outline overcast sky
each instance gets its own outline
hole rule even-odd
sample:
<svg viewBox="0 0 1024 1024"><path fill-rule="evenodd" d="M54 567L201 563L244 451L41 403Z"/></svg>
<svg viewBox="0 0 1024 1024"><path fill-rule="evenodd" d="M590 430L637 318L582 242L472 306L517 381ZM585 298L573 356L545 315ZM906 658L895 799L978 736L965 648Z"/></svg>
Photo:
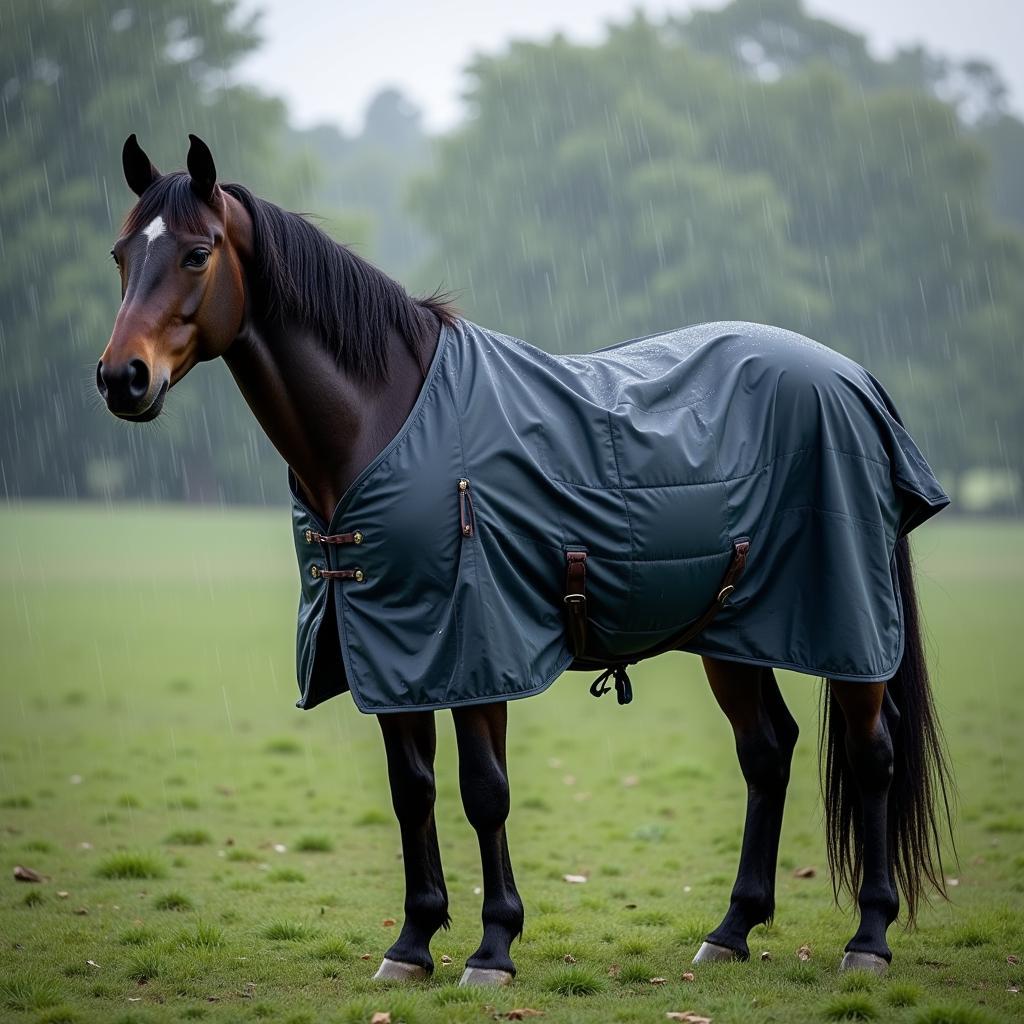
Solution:
<svg viewBox="0 0 1024 1024"><path fill-rule="evenodd" d="M459 119L462 69L475 52L498 52L509 38L542 39L559 30L578 41L598 41L607 21L624 21L638 5L654 17L694 8L723 6L719 0L636 3L632 0L475 0L243 0L243 10L263 9L264 47L243 66L243 76L286 98L298 125L330 121L352 130L358 127L368 99L384 86L396 85L424 110L426 124L433 129L446 129ZM874 51L884 54L901 45L921 42L930 49L955 57L978 56L995 63L1011 87L1011 105L1019 112L1024 110L1024 0L808 0L807 9L867 35Z"/></svg>

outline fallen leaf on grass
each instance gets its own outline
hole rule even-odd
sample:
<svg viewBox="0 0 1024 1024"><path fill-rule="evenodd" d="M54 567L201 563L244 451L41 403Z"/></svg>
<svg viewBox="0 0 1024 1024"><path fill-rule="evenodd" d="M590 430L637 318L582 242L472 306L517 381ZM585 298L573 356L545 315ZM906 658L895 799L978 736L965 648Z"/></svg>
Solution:
<svg viewBox="0 0 1024 1024"><path fill-rule="evenodd" d="M695 973L691 971L687 971L682 974L681 979L685 982L693 982L695 979Z"/></svg>
<svg viewBox="0 0 1024 1024"><path fill-rule="evenodd" d="M74 910L74 914L81 916L87 916L89 912L86 907L79 907Z"/></svg>
<svg viewBox="0 0 1024 1024"><path fill-rule="evenodd" d="M563 961L568 964L576 964L577 962L576 958L572 954L567 953L562 957Z"/></svg>
<svg viewBox="0 0 1024 1024"><path fill-rule="evenodd" d="M1006 957L1006 962L1011 966L1017 966L1020 962L1020 958L1016 955L1011 954Z"/></svg>
<svg viewBox="0 0 1024 1024"><path fill-rule="evenodd" d="M512 1021L518 1021L534 1017L544 1016L544 1012L533 1008L524 1007L510 1010L504 1013L495 1014L495 1019L504 1019Z"/></svg>
<svg viewBox="0 0 1024 1024"><path fill-rule="evenodd" d="M770 961L772 958L770 951L766 950L761 952L760 957L761 961Z"/></svg>
<svg viewBox="0 0 1024 1024"><path fill-rule="evenodd" d="M396 920L391 918L387 918L382 921L382 927L392 927L396 925Z"/></svg>
<svg viewBox="0 0 1024 1024"><path fill-rule="evenodd" d="M13 870L15 880L25 882L39 883L43 881L43 876L34 870L20 865L16 865Z"/></svg>
<svg viewBox="0 0 1024 1024"><path fill-rule="evenodd" d="M585 884L588 880L587 876L579 874L567 874L563 876L565 882L572 884Z"/></svg>
<svg viewBox="0 0 1024 1024"><path fill-rule="evenodd" d="M361 961L362 960L369 960L373 957L371 953L365 953L360 956Z"/></svg>
<svg viewBox="0 0 1024 1024"><path fill-rule="evenodd" d="M663 977L653 977L649 979L649 983L653 985L662 985L666 983L667 979Z"/></svg>
<svg viewBox="0 0 1024 1024"><path fill-rule="evenodd" d="M812 954L810 947L806 945L803 945L797 950L796 955L799 960L803 962L810 961Z"/></svg>
<svg viewBox="0 0 1024 1024"><path fill-rule="evenodd" d="M440 960L442 965L447 966L452 964L452 958L446 954L441 956Z"/></svg>
<svg viewBox="0 0 1024 1024"><path fill-rule="evenodd" d="M87 965L93 968L101 968L99 964L93 960L90 959L85 961Z"/></svg>
<svg viewBox="0 0 1024 1024"><path fill-rule="evenodd" d="M370 1024L391 1024L391 1020L392 1020L390 1012L383 1011L373 1012Z"/></svg>
<svg viewBox="0 0 1024 1024"><path fill-rule="evenodd" d="M69 897L70 893L67 891L58 891L57 894L58 898L65 899Z"/></svg>
<svg viewBox="0 0 1024 1024"><path fill-rule="evenodd" d="M712 1024L711 1018L696 1013L692 1011L670 1011L665 1014L667 1019L685 1024Z"/></svg>
<svg viewBox="0 0 1024 1024"><path fill-rule="evenodd" d="M803 879L815 878L818 870L812 866L806 866L804 867L798 868L793 871L793 877Z"/></svg>
<svg viewBox="0 0 1024 1024"><path fill-rule="evenodd" d="M621 967L618 963L614 963L609 966L607 972L608 976L614 978L618 978L621 973Z"/></svg>

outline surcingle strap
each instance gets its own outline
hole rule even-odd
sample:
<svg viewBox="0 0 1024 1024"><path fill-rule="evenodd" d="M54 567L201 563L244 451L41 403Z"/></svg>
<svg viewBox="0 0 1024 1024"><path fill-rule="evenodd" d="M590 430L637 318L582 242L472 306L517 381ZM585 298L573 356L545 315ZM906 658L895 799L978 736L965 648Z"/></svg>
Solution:
<svg viewBox="0 0 1024 1024"><path fill-rule="evenodd" d="M568 619L568 633L570 649L575 657L583 657L586 645L587 631L586 566L587 553L582 550L567 550L566 555L567 565L565 595L563 599Z"/></svg>
<svg viewBox="0 0 1024 1024"><path fill-rule="evenodd" d="M610 691L609 679L613 681L619 704L624 705L632 701L632 689L627 670L627 666L672 650L677 650L697 637L709 625L731 596L745 568L750 545L749 538L743 537L733 543L733 554L714 601L700 617L660 644L641 653L628 661L611 665L596 678L590 688L591 695L599 697ZM585 551L567 551L568 564L565 602L569 611L569 630L570 648L575 658L585 658L584 648L586 637ZM574 569L573 555L577 558L578 568ZM573 621L581 616L582 622Z"/></svg>

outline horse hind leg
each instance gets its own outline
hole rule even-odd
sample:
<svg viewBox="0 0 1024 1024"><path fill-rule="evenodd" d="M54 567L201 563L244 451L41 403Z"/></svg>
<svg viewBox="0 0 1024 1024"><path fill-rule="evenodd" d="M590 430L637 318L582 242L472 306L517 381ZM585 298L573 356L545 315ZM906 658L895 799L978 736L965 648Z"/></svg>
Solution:
<svg viewBox="0 0 1024 1024"><path fill-rule="evenodd" d="M890 845L891 817L888 799L894 767L893 735L900 715L891 700L887 698L885 684L830 682L831 694L845 724L845 756L853 786L848 788L844 798L857 802L850 810L853 843L852 862L847 864L847 877L852 886L859 873L860 885L857 898L860 915L859 928L847 946L840 970L865 970L884 974L892 958L885 934L899 912L898 891L893 874Z"/></svg>
<svg viewBox="0 0 1024 1024"><path fill-rule="evenodd" d="M749 959L747 936L754 926L771 921L774 913L776 863L792 755L799 732L797 724L787 709L771 670L704 658L704 667L713 692L733 729L740 766L747 785L747 807L739 867L728 910L722 922L709 935L694 958L694 963Z"/></svg>
<svg viewBox="0 0 1024 1024"><path fill-rule="evenodd" d="M433 768L436 742L433 712L409 712L377 716L385 742L393 806L400 825L406 888L405 917L399 937L387 952L375 976L377 980L404 982L421 980L432 973L434 966L429 947L431 939L439 928L448 926L448 898L443 876L434 815L435 785Z"/></svg>

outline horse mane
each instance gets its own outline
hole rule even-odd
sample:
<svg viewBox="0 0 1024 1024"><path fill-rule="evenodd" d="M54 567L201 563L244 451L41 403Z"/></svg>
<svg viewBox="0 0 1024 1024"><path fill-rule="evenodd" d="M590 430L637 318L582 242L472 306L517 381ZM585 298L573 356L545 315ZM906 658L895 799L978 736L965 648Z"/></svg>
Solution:
<svg viewBox="0 0 1024 1024"><path fill-rule="evenodd" d="M254 256L251 298L255 311L270 320L292 320L319 336L345 371L370 383L387 379L389 371L389 339L392 329L400 335L418 361L437 319L449 325L457 315L448 297L438 292L419 298L410 296L403 286L346 246L336 242L307 219L260 198L240 184L224 184L220 187L243 205L252 219ZM201 234L207 230L202 215L202 201L195 195L187 172L174 172L157 178L125 219L124 233L138 231L160 214L170 230Z"/></svg>

